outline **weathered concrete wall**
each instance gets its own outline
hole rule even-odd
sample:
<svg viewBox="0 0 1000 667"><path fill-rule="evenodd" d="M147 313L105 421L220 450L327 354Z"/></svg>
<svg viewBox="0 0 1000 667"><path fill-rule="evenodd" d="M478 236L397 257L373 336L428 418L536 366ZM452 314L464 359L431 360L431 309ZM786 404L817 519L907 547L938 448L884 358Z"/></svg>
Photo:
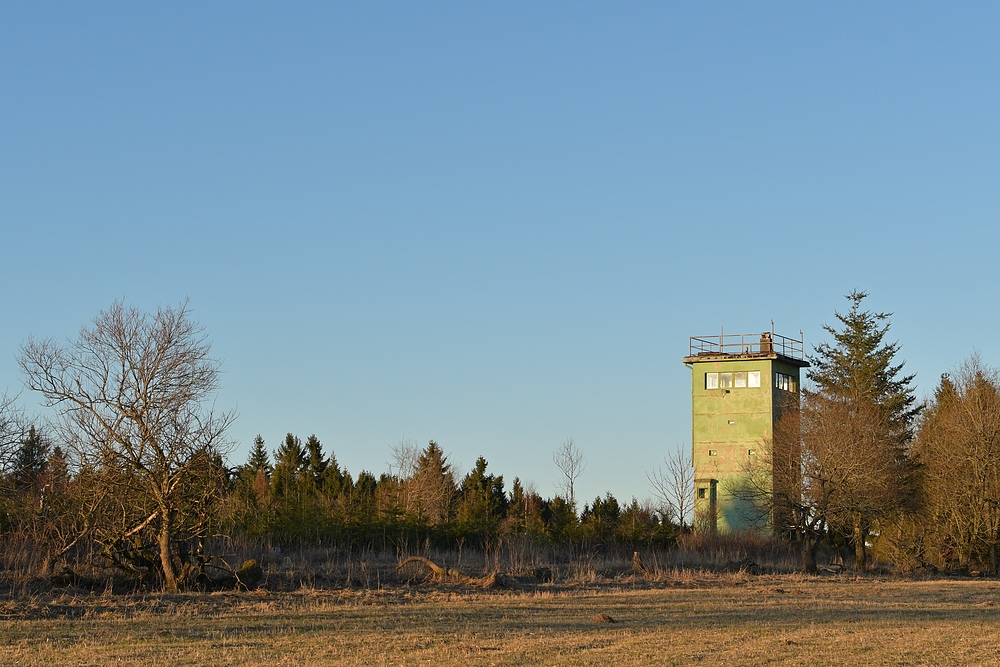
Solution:
<svg viewBox="0 0 1000 667"><path fill-rule="evenodd" d="M696 528L702 530L715 528L722 532L749 530L769 530L769 518L764 509L743 498L734 497L739 488L748 484L748 467L766 459L762 451L771 438L774 421L789 398L797 398L799 387L799 369L796 365L782 361L780 357L767 359L715 359L692 362L692 440L695 475L695 500ZM760 387L727 387L710 388L706 383L706 373L740 373L760 373ZM794 393L775 387L775 373L781 373L793 379ZM715 511L711 511L714 479Z"/></svg>

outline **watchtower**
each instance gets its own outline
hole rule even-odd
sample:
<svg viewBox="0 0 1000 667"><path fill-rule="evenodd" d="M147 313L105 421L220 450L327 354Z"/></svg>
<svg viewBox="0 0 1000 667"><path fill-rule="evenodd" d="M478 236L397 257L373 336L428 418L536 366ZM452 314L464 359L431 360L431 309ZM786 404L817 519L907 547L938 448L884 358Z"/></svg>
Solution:
<svg viewBox="0 0 1000 667"><path fill-rule="evenodd" d="M803 341L769 332L757 334L724 334L714 336L691 336L689 354L682 360L692 371L692 440L695 481L695 526L697 531L722 532L753 530L771 531L774 519L755 503L749 490L751 470L756 466L769 466L775 451L761 449L771 446L774 425L782 412L799 404L800 369L810 366L804 357ZM774 484L773 471L756 468L755 479L760 472Z"/></svg>

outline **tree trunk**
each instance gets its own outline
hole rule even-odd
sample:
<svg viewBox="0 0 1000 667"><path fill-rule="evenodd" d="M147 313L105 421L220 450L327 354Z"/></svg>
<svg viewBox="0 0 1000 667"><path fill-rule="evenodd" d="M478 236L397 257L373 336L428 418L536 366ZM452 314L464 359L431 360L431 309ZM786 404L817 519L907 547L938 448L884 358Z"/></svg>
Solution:
<svg viewBox="0 0 1000 667"><path fill-rule="evenodd" d="M178 589L178 582L170 547L171 529L170 512L164 509L161 512L161 526L158 540L159 546L161 564L163 571L165 592L176 592Z"/></svg>
<svg viewBox="0 0 1000 667"><path fill-rule="evenodd" d="M862 523L861 516L855 518L854 531L855 563L856 570L863 571L866 567L866 554L865 541L867 532L864 528Z"/></svg>
<svg viewBox="0 0 1000 667"><path fill-rule="evenodd" d="M802 535L802 552L803 566L808 574L818 574L818 569L816 559L817 552L820 541L818 537Z"/></svg>

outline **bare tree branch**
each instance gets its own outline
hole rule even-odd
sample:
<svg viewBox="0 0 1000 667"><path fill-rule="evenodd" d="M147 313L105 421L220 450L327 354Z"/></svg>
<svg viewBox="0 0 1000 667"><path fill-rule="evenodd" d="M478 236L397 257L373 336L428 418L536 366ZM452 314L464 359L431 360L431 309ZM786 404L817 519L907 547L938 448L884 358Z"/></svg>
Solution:
<svg viewBox="0 0 1000 667"><path fill-rule="evenodd" d="M175 545L203 521L191 515L193 499L206 497L204 485L214 485L216 458L229 446L224 434L235 417L235 413L217 413L203 406L217 390L221 363L210 356L211 347L201 328L189 318L186 301L177 308L161 308L153 315L118 302L97 316L89 326L83 326L77 338L64 344L31 338L22 348L19 362L29 388L42 394L46 405L58 411L60 431L81 465L113 494L125 514L121 526L143 525L140 517L156 516L156 537L165 589L176 590L181 567ZM128 534L127 528L116 535L119 541Z"/></svg>
<svg viewBox="0 0 1000 667"><path fill-rule="evenodd" d="M553 461L564 476L561 486L566 498L575 507L575 484L586 468L586 458L583 452L576 446L571 438L567 438L553 454Z"/></svg>
<svg viewBox="0 0 1000 667"><path fill-rule="evenodd" d="M651 473L647 471L647 478L660 507L660 512L684 530L693 525L694 469L690 453L679 448L664 458L664 464Z"/></svg>

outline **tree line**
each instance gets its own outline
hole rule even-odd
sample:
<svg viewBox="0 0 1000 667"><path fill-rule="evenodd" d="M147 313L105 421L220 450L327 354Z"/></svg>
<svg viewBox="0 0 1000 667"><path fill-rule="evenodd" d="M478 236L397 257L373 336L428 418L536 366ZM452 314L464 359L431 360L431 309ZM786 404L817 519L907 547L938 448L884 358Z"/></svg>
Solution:
<svg viewBox="0 0 1000 667"><path fill-rule="evenodd" d="M326 455L319 439L313 434L304 441L289 432L271 459L260 435L256 439L247 462L235 469L227 504L231 527L248 535L284 544L333 544L383 548L404 541L415 546L427 542L445 546L457 544L481 547L505 538L527 538L544 543L615 542L630 545L669 545L676 537L677 527L648 505L635 500L624 506L611 493L587 503L579 515L573 501L558 495L547 500L515 478L507 491L503 476L490 473L487 460L479 456L472 470L458 480L441 447L433 440L423 449L405 442L395 449L396 465L377 477L363 470L356 478L338 465L335 455Z"/></svg>
<svg viewBox="0 0 1000 667"><path fill-rule="evenodd" d="M233 444L225 434L236 415L212 409L221 368L201 327L190 318L186 303L148 313L116 302L67 342L30 338L17 357L28 389L39 394L54 416L44 423L28 417L11 398L0 399L0 530L6 546L23 545L43 574L65 563L86 562L172 590L205 582L222 563L219 545L238 537L270 544L407 551L433 546L490 548L507 539L588 550L600 545L669 547L689 528L693 483L689 458L676 456L648 477L658 501L621 503L609 493L577 508L574 485L586 462L570 440L553 457L565 477L562 492L546 499L515 477L508 487L481 456L468 474L459 476L438 444L399 443L388 471L349 473L313 434L303 440L290 432L271 452L260 435L242 465L228 460ZM832 341L815 347L799 401L786 407L734 494L744 496L774 533L801 546L804 568L815 572L821 551L851 552L855 568L864 569L875 559L904 568L1000 572L1000 375L975 355L940 380L931 398L918 402L912 374L904 374L899 342L889 342L890 314L864 309L865 292L848 294L850 309L826 329Z"/></svg>
<svg viewBox="0 0 1000 667"><path fill-rule="evenodd" d="M848 295L850 310L836 315L839 325L824 327L833 341L816 346L800 401L784 411L764 449L763 464L747 465L747 484L733 492L750 499L781 535L800 542L805 570L815 571L820 547L851 551L855 569L865 569L875 557L903 569L1000 572L1000 376L975 354L959 366L956 373L943 375L932 397L920 403L916 398L913 374L904 374L899 343L887 341L891 314L864 309L865 292L855 291Z"/></svg>
<svg viewBox="0 0 1000 667"><path fill-rule="evenodd" d="M290 432L271 454L259 435L245 464L233 466L226 457L233 447L225 433L236 415L210 408L221 370L203 330L188 315L187 304L146 313L117 301L67 343L29 338L18 359L28 389L39 393L56 418L44 425L26 417L9 398L0 403L0 532L31 548L45 574L62 562L88 562L174 590L205 581L220 563L217 544L240 536L276 545L323 545L362 549L409 549L431 544L485 547L504 539L527 539L548 544L670 545L680 530L665 514L635 500L626 506L609 493L577 510L573 485L582 468L579 452L568 442L567 494L545 499L515 478L507 490L503 476L493 474L482 456L460 481L441 448L433 441L423 448L404 442L395 450L396 465L377 476L364 470L353 477L313 434L304 441Z"/></svg>

